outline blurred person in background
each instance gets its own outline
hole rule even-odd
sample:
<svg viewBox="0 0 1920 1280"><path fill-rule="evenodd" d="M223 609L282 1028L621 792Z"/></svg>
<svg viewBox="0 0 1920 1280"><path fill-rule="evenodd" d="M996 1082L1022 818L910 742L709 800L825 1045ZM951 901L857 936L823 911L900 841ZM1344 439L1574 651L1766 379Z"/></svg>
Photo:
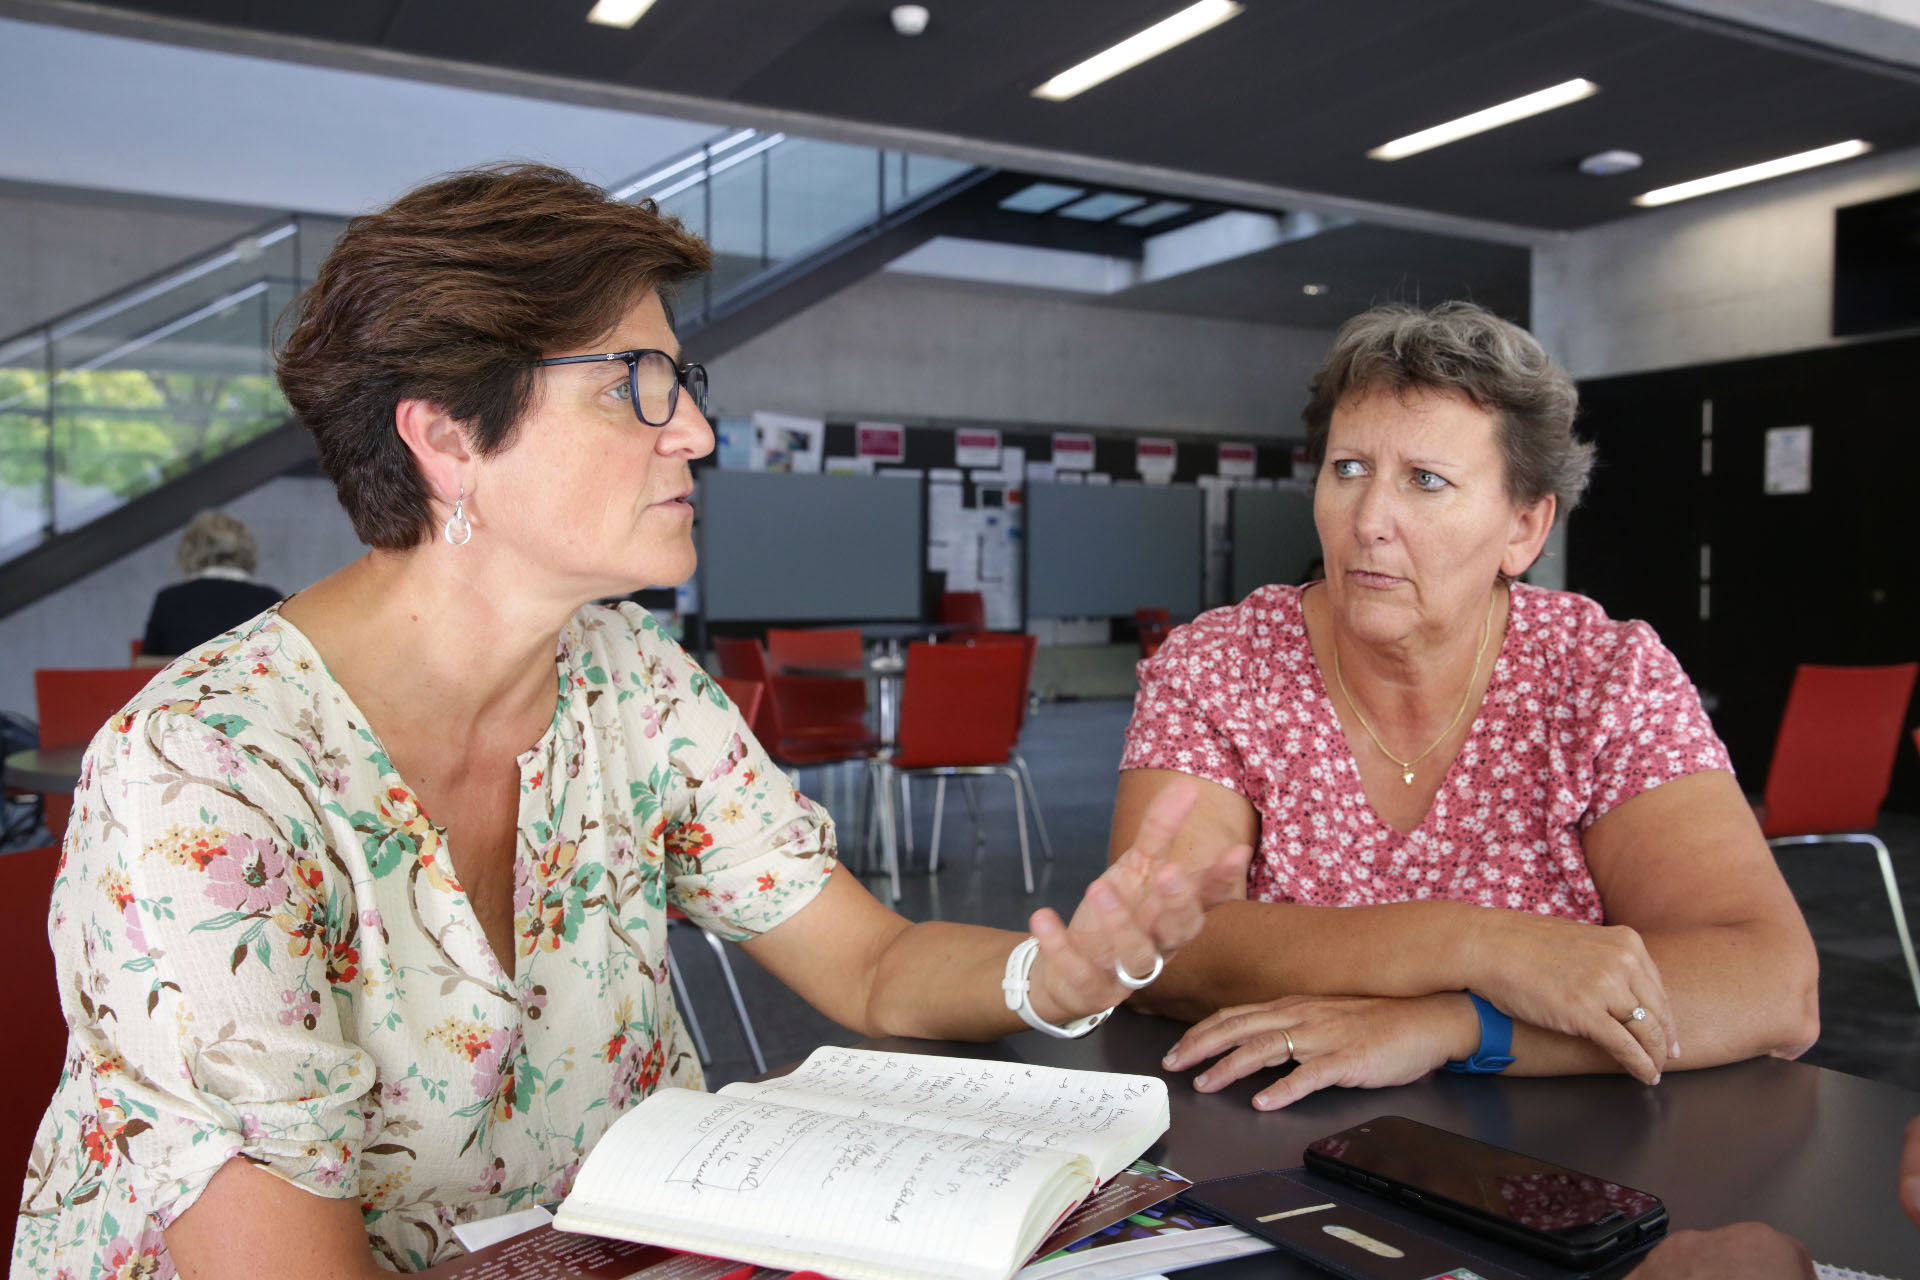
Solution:
<svg viewBox="0 0 1920 1280"><path fill-rule="evenodd" d="M187 580L161 589L153 602L136 665L160 666L251 619L283 598L281 591L252 579L260 558L257 541L246 525L237 518L208 509L195 516L185 529L175 559Z"/></svg>

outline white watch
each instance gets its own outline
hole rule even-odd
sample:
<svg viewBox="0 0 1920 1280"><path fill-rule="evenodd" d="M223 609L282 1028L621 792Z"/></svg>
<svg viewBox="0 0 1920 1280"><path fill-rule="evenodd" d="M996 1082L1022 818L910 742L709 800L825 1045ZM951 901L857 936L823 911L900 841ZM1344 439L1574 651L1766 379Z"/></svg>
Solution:
<svg viewBox="0 0 1920 1280"><path fill-rule="evenodd" d="M1017 1014L1029 1027L1058 1038L1080 1038L1109 1018L1112 1008L1059 1025L1047 1022L1034 1011L1031 1004L1029 975L1038 953L1038 940L1030 936L1018 944L1009 954L1002 983L1006 1007Z"/></svg>

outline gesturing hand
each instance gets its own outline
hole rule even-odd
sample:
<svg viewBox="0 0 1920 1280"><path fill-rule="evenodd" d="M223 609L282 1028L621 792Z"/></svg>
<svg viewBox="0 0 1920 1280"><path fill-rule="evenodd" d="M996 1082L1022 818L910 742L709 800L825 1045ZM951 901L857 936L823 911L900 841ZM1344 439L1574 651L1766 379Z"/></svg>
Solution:
<svg viewBox="0 0 1920 1280"><path fill-rule="evenodd" d="M1194 1080L1195 1088L1213 1093L1254 1072L1293 1061L1300 1065L1255 1096L1253 1105L1264 1110L1281 1108L1329 1085L1368 1088L1400 1085L1420 1078L1448 1061L1470 1057L1479 1040L1478 1018L1464 993L1446 993L1416 998L1330 996L1298 996L1220 1010L1189 1029L1163 1060L1169 1070L1179 1070L1225 1054Z"/></svg>
<svg viewBox="0 0 1920 1280"><path fill-rule="evenodd" d="M1039 1016L1057 1024L1115 1006L1131 992L1119 979L1117 968L1142 979L1154 971L1157 959L1168 957L1199 934L1206 910L1232 897L1244 882L1252 847L1243 844L1222 849L1204 866L1178 866L1168 857L1174 839L1197 794L1192 783L1174 783L1157 795L1148 807L1133 846L1089 886L1069 925L1050 907L1034 912L1028 924L1040 947L1033 974L1032 1003Z"/></svg>
<svg viewBox="0 0 1920 1280"><path fill-rule="evenodd" d="M1488 910L1477 913L1477 927L1469 945L1470 988L1513 1018L1535 1026L1592 1041L1617 1060L1626 1071L1648 1085L1657 1082L1669 1059L1680 1056L1680 1047L1668 997L1658 969L1636 930L1623 926L1600 926L1516 911Z"/></svg>

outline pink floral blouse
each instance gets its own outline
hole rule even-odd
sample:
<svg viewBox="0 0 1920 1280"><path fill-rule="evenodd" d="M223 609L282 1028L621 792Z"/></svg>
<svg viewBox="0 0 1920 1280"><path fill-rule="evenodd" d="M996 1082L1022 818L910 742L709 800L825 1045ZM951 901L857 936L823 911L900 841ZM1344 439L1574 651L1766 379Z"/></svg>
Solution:
<svg viewBox="0 0 1920 1280"><path fill-rule="evenodd" d="M1369 905L1433 898L1602 922L1605 913L1583 854L1582 833L1611 808L1661 783L1695 772L1731 767L1686 673L1644 622L1614 622L1589 598L1515 583L1507 631L1482 706L1424 821L1404 836L1374 813L1307 640L1298 586L1269 586L1174 631L1154 658L1140 663L1140 685L1121 767L1175 770L1206 779L1245 795L1259 816L1259 840L1247 890L1253 900L1323 906Z"/></svg>
<svg viewBox="0 0 1920 1280"><path fill-rule="evenodd" d="M726 696L639 608L583 608L563 632L557 651L558 704L548 733L521 758L512 977L496 959L456 878L443 833L420 808L358 711L299 631L272 610L165 669L90 745L56 882L50 924L70 1038L65 1073L34 1141L11 1263L15 1277L172 1277L160 1231L197 1199L218 1167L239 1155L320 1196L358 1199L379 1262L412 1271L461 1255L450 1227L564 1195L584 1153L623 1110L661 1084L704 1085L668 985L667 904L734 941L768 930L812 900L834 865L833 827L766 758Z"/></svg>

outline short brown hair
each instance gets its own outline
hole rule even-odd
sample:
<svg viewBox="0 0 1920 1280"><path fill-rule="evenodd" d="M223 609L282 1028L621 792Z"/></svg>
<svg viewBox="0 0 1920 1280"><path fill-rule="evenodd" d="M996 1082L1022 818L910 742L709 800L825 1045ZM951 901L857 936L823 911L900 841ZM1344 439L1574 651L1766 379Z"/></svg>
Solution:
<svg viewBox="0 0 1920 1280"><path fill-rule="evenodd" d="M1310 399L1302 414L1308 429L1307 454L1316 471L1324 459L1333 412L1343 399L1357 393L1421 390L1461 393L1495 418L1509 497L1528 506L1551 494L1558 498L1556 518L1564 518L1577 504L1586 488L1594 457L1594 447L1572 435L1579 394L1571 377L1551 361L1532 334L1472 303L1455 300L1426 309L1399 303L1379 305L1346 321L1336 335L1332 348L1309 384Z"/></svg>
<svg viewBox="0 0 1920 1280"><path fill-rule="evenodd" d="M535 392L533 360L576 349L613 329L624 312L648 292L665 293L709 268L707 246L648 200L626 203L558 168L521 164L461 171L416 189L377 213L353 218L291 314L293 327L278 357L279 382L295 414L315 436L320 460L363 543L403 550L432 535L429 496L412 456L395 429L395 409L402 399L424 399L466 426L474 449L486 456L509 446Z"/></svg>

